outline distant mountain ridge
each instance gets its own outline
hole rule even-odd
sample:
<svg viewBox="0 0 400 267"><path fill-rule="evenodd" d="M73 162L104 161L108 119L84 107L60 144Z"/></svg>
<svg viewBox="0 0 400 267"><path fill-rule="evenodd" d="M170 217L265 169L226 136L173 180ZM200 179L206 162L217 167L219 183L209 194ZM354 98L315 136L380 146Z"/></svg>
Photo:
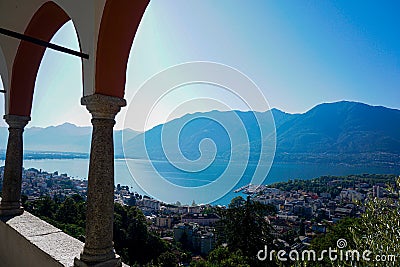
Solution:
<svg viewBox="0 0 400 267"><path fill-rule="evenodd" d="M227 111L212 111L203 113L189 114L153 128L144 133L140 133L129 129L114 131L115 155L123 156L122 134L124 136L126 156L132 158L146 158L148 153L151 159L166 159L162 149L176 141L177 136L170 135L161 140L161 132L166 128L174 129L186 121L190 121L179 134L179 149L187 159L195 160L200 156L199 143L207 138L211 138L217 147L217 158L229 160L230 150L241 154L247 146L243 143L231 145L229 135L221 125L207 118L212 117L218 118L235 131L241 127L245 126L250 144L250 159L255 160L259 159L260 145L271 141L271 136L262 138L255 119L254 114L261 117L273 115L276 128L276 147L275 162L292 162L356 164L383 164L400 166L400 110L354 102L341 101L339 102L319 104L303 114L291 114L275 109L261 113L257 112ZM68 123L62 125L43 128L34 127L26 129L24 135L24 150L41 151L53 151L89 153L90 145L91 127L79 127ZM6 148L7 128L0 126L0 150ZM200 114L204 118L191 120L195 116ZM241 119L243 125L237 124L237 116Z"/></svg>
<svg viewBox="0 0 400 267"><path fill-rule="evenodd" d="M61 125L45 127L46 128L36 127L26 128L24 132L24 150L29 151L63 152L86 153L90 153L90 147L92 127L82 127L69 123L65 123ZM128 140L141 133L128 129L122 130L114 130L114 136L115 156L123 156L122 139L123 134ZM0 127L0 150L6 150L8 131L6 127Z"/></svg>
<svg viewBox="0 0 400 267"><path fill-rule="evenodd" d="M400 110L391 109L379 106L370 106L365 104L354 102L341 101L341 102L322 104L318 105L307 112L289 120L278 127L278 149L283 152L311 153L309 152L324 153L328 152L337 153L353 153L376 152L400 153Z"/></svg>
<svg viewBox="0 0 400 267"><path fill-rule="evenodd" d="M400 164L400 110L392 109L380 106L372 106L358 102L340 101L342 102L326 103L318 105L303 114L291 114L275 109L257 115L266 116L271 111L275 121L277 137L275 162L296 162L356 164ZM200 156L199 146L199 140L207 138L210 132L216 133L213 139L219 149L216 157L224 158L229 154L227 150L232 149L236 153L240 153L242 144L231 148L226 144L227 139L222 138L223 132L215 125L205 122L198 123L196 127L188 127L185 134L181 134L179 142L182 153L190 158L195 159ZM163 152L163 145L160 140L162 124L142 134L137 135L126 143L126 155L130 157L144 157L143 150L143 144L146 139L146 150L152 159L165 159ZM271 140L260 140L261 136L257 132L254 119L250 116L250 112L230 111L226 112L213 111L204 113L204 117L224 117L224 121L228 121L238 115L243 121L251 143L252 151L251 159L258 159L255 150L262 142L266 143ZM180 120L190 120L190 114L183 117L169 122L163 126L178 124Z"/></svg>

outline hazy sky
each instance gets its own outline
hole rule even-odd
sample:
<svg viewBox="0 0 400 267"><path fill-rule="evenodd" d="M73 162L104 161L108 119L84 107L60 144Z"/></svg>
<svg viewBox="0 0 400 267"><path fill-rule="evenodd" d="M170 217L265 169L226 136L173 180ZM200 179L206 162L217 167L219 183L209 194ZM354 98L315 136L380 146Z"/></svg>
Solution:
<svg viewBox="0 0 400 267"><path fill-rule="evenodd" d="M399 1L291 1L187 0L152 0L142 21L131 51L127 72L126 97L128 103L143 82L160 71L177 64L192 61L211 61L225 64L239 70L255 82L263 92L271 106L292 113L304 112L322 102L349 100L396 108L400 108L400 30ZM80 125L90 125L90 117L85 108L79 105L82 91L80 59L49 50L45 54L37 78L30 126L47 126L70 122ZM78 50L78 44L73 25L70 21L54 37L52 42ZM212 86L188 86L187 91L195 93L202 90L212 90ZM117 116L117 128L123 127L124 111ZM202 106L192 106L193 111L210 109L206 104ZM161 122L154 116L153 125ZM4 99L0 99L0 107L4 111L3 105ZM171 97L167 101L179 101ZM219 97L225 98L222 92ZM164 105L171 106L171 102Z"/></svg>

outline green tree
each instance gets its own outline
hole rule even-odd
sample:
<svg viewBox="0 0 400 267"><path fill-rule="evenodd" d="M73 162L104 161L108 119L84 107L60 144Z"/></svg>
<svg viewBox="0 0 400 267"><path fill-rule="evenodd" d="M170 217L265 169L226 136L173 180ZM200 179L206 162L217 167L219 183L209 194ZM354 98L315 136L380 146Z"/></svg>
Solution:
<svg viewBox="0 0 400 267"><path fill-rule="evenodd" d="M40 197L37 201L35 201L34 207L36 215L37 213L41 217L54 218L54 214L56 213L58 207L57 206L55 202L48 196L42 196L44 197Z"/></svg>
<svg viewBox="0 0 400 267"><path fill-rule="evenodd" d="M316 255L321 255L323 250L329 251L329 248L334 249L338 249L337 244L338 240L342 239L346 240L347 244L345 249L355 249L355 244L353 241L353 236L350 231L351 227L353 227L358 224L359 219L351 218L344 218L335 224L329 227L326 234L322 234L312 239L310 247L307 249L316 251ZM306 266L313 266L318 267L331 266L336 263L330 261L328 257L325 257L323 261L316 261L308 262ZM345 262L341 262L341 264L345 265ZM350 262L346 263L350 265Z"/></svg>
<svg viewBox="0 0 400 267"><path fill-rule="evenodd" d="M136 264L143 265L153 262L157 262L157 258L162 254L170 249L167 244L156 235L148 230L146 219L140 209L134 206L123 206L119 204L115 204L114 213L114 244L116 251L120 254L124 261L132 265Z"/></svg>
<svg viewBox="0 0 400 267"><path fill-rule="evenodd" d="M250 267L249 261L243 254L240 250L237 250L232 252L228 250L228 248L222 246L213 250L208 257L207 260L202 260L197 262L193 262L189 265L192 267Z"/></svg>
<svg viewBox="0 0 400 267"><path fill-rule="evenodd" d="M400 259L400 219L399 192L396 192L394 188L390 188L391 197L382 199L376 198L368 200L365 204L365 211L362 215L358 224L352 226L351 231L353 234L353 240L358 250L363 251L368 250L372 252L370 258L392 255L398 260ZM375 262L369 261L362 263L366 266L398 266L398 263L394 261L377 261ZM400 176L396 183L397 188L400 188Z"/></svg>
<svg viewBox="0 0 400 267"><path fill-rule="evenodd" d="M241 251L245 257L249 259L250 266L275 266L275 263L270 262L261 264L256 257L259 250L263 249L266 244L270 249L274 249L273 241L273 237L271 234L272 229L270 224L266 220L266 216L275 212L274 206L264 205L258 202L251 201L249 196L245 202L243 198L240 197L233 199L227 210L223 211L222 210L223 218L221 222L222 226L217 228L224 231L217 236L224 237L230 252Z"/></svg>
<svg viewBox="0 0 400 267"><path fill-rule="evenodd" d="M178 266L179 260L178 256L175 254L169 251L167 251L160 254L161 255L157 258L158 266L161 267L173 267Z"/></svg>
<svg viewBox="0 0 400 267"><path fill-rule="evenodd" d="M78 215L78 208L76 203L73 198L69 197L65 199L63 203L59 206L55 216L58 221L64 223L73 224L77 223Z"/></svg>

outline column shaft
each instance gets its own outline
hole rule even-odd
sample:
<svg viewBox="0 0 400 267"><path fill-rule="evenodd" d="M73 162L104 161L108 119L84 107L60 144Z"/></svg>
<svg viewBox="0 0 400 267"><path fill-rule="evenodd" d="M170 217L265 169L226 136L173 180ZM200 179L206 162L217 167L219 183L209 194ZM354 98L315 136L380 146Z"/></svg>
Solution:
<svg viewBox="0 0 400 267"><path fill-rule="evenodd" d="M87 260L91 261L95 259L99 261L109 260L115 257L112 240L113 224L114 196L114 158L113 135L113 126L116 122L112 119L96 119L92 119L93 128L91 148L89 173L88 188L87 217L85 247L81 260Z"/></svg>
<svg viewBox="0 0 400 267"><path fill-rule="evenodd" d="M23 210L21 206L21 191L22 179L23 157L23 134L24 128L30 119L29 117L10 115L5 115L4 117L9 126L9 133L7 147L2 190L2 199L0 205L0 215L17 215L22 214Z"/></svg>
<svg viewBox="0 0 400 267"><path fill-rule="evenodd" d="M121 266L121 262L120 258L116 256L113 246L113 224L114 202L114 158L113 127L115 123L114 117L119 112L121 107L126 105L125 99L96 94L89 96L83 97L81 101L87 108L92 115L92 121L93 128L91 146L88 185L86 224L86 235L84 248L79 259L75 258L75 266L93 266L110 267Z"/></svg>

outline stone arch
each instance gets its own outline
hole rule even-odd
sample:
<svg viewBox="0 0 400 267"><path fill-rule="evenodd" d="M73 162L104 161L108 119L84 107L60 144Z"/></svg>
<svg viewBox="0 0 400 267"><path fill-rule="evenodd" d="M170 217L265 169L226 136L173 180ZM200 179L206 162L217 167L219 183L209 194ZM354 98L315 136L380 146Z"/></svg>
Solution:
<svg viewBox="0 0 400 267"><path fill-rule="evenodd" d="M6 112L7 108L6 94L8 93L8 70L5 58L1 46L0 47L0 82L3 86L4 90L6 91L4 94L4 112ZM4 113L0 111L0 114L6 114ZM1 97L3 97L2 95Z"/></svg>
<svg viewBox="0 0 400 267"><path fill-rule="evenodd" d="M6 62L1 46L0 49L0 78L2 82L3 86L6 91L8 90L8 71Z"/></svg>
<svg viewBox="0 0 400 267"><path fill-rule="evenodd" d="M37 73L46 48L25 41L21 41L18 47L13 66L12 71L8 104L8 114L24 116L30 116L32 104L34 89ZM45 3L36 11L25 30L24 34L49 42L54 35L65 23L71 19L68 15L62 8L52 1L49 1Z"/></svg>
<svg viewBox="0 0 400 267"><path fill-rule="evenodd" d="M5 91L7 92L8 90L8 72L6 60L4 56L3 50L1 49L1 45L0 47L0 80L2 83Z"/></svg>
<svg viewBox="0 0 400 267"><path fill-rule="evenodd" d="M96 61L95 88L95 93L122 98L124 97L124 93L126 78L126 67L133 40L138 28L146 8L150 0L138 0L134 1L128 0L121 0L117 1L107 0L104 9L99 31L97 46Z"/></svg>

